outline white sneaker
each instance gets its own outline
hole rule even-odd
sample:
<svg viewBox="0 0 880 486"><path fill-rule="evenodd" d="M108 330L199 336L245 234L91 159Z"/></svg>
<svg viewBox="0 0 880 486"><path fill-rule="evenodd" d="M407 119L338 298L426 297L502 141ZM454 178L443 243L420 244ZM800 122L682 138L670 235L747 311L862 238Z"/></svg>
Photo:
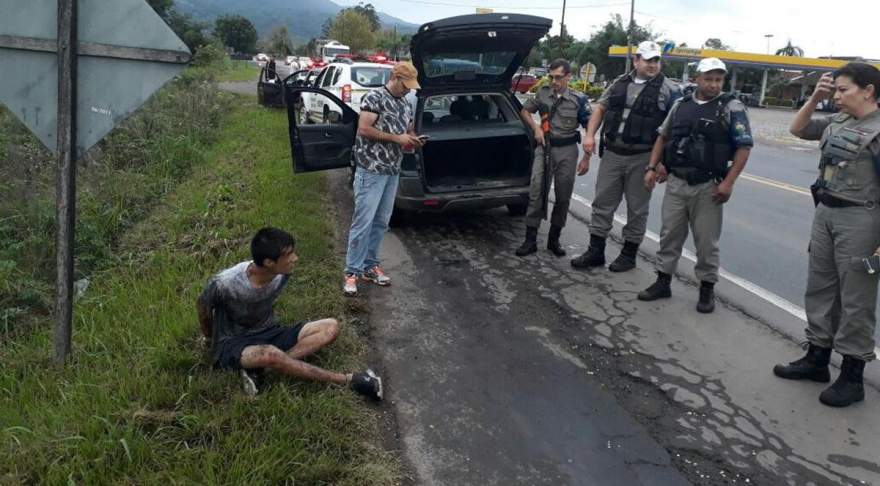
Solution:
<svg viewBox="0 0 880 486"><path fill-rule="evenodd" d="M358 294L357 285L357 276L352 274L346 274L343 286L343 291L346 296L354 296Z"/></svg>
<svg viewBox="0 0 880 486"><path fill-rule="evenodd" d="M391 279L384 272L379 265L377 265L365 271L362 277L363 279L371 282L381 286L387 286L391 284Z"/></svg>
<svg viewBox="0 0 880 486"><path fill-rule="evenodd" d="M240 373L243 384L243 390L246 395L250 397L255 397L258 393L258 389L255 377L250 374L247 370L241 368Z"/></svg>

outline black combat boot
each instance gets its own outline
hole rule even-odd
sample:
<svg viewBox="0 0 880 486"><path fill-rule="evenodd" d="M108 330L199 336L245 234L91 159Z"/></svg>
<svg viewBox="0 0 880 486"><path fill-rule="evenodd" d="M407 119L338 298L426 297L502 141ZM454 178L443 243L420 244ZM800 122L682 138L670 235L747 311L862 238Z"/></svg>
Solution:
<svg viewBox="0 0 880 486"><path fill-rule="evenodd" d="M609 267L609 270L613 272L624 272L635 268L639 244L625 241L621 252L617 258L613 261Z"/></svg>
<svg viewBox="0 0 880 486"><path fill-rule="evenodd" d="M584 269L604 265L605 263L605 251L606 239L595 235L591 235L588 250L581 255L571 260L571 265L572 267Z"/></svg>
<svg viewBox="0 0 880 486"><path fill-rule="evenodd" d="M701 313L711 313L715 310L714 282L702 281L699 291L699 299L695 309Z"/></svg>
<svg viewBox="0 0 880 486"><path fill-rule="evenodd" d="M813 344L809 344L807 354L802 358L787 365L776 365L773 369L774 374L779 377L792 380L803 380L808 379L814 381L826 383L830 381L829 365L831 353L831 349L817 346Z"/></svg>
<svg viewBox="0 0 880 486"><path fill-rule="evenodd" d="M833 407L845 407L857 402L864 400L864 396L863 375L866 362L855 357L845 355L842 362L840 375L836 381L828 388L821 393L819 398L821 403Z"/></svg>
<svg viewBox="0 0 880 486"><path fill-rule="evenodd" d="M555 256L560 257L565 256L566 252L559 242L560 237L562 228L558 226L551 226L548 234L547 249L551 251Z"/></svg>
<svg viewBox="0 0 880 486"><path fill-rule="evenodd" d="M657 279L654 284L638 294L638 299L644 301L653 301L658 299L671 297L671 275L663 272L657 271Z"/></svg>
<svg viewBox="0 0 880 486"><path fill-rule="evenodd" d="M525 239L521 246L516 249L515 254L518 256L525 256L537 252L537 234L538 228L536 227L527 226Z"/></svg>

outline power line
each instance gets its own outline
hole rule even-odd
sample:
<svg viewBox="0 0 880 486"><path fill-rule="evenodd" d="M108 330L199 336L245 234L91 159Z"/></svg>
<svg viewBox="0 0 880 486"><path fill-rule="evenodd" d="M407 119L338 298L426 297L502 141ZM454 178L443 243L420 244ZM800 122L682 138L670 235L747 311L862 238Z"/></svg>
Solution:
<svg viewBox="0 0 880 486"><path fill-rule="evenodd" d="M481 5L441 2L426 0L400 0L405 3L409 3L436 6L475 8L505 9L526 10L559 10L558 6L554 7L546 6L542 7L528 6L502 5L493 6L491 5ZM613 7L630 4L627 2L617 2L619 3L580 5L570 5L565 8L569 9L587 9Z"/></svg>

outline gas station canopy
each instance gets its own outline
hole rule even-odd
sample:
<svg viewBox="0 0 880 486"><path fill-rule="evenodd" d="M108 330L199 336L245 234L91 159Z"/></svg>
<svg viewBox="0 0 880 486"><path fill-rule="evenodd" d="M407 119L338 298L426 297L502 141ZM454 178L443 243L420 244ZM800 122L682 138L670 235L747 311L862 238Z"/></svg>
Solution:
<svg viewBox="0 0 880 486"><path fill-rule="evenodd" d="M781 69L811 71L830 71L844 66L850 60L770 55L733 51L677 47L663 52L663 59L670 60L697 61L703 58L715 57L720 59L729 65L761 69ZM608 52L610 57L627 57L627 46L611 46ZM874 65L880 68L880 64Z"/></svg>
<svg viewBox="0 0 880 486"><path fill-rule="evenodd" d="M686 61L682 79L688 79L689 62L711 57L719 58L728 65L731 76L730 87L736 87L736 67L759 69L764 71L758 100L760 105L764 104L767 87L768 71L772 69L780 69L793 71L814 72L832 71L841 67L848 63L850 59L811 58L792 56L783 56L722 50L687 48L689 47L674 47L669 43L663 53L663 60L673 60ZM627 56L628 46L611 46L608 51L609 57L618 58ZM873 64L880 69L880 63Z"/></svg>

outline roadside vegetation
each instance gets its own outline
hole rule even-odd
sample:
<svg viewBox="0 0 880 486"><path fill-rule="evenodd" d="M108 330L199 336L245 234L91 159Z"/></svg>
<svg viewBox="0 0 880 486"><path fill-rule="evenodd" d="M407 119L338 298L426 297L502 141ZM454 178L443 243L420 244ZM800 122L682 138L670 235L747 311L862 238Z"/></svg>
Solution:
<svg viewBox="0 0 880 486"><path fill-rule="evenodd" d="M87 155L78 166L76 277L81 292L75 303L72 361L64 368L51 365L52 291L54 284L54 159L7 110L0 110L0 363L0 484L395 484L400 473L395 457L377 446L377 414L349 391L339 387L300 382L270 375L265 391L252 401L241 392L238 375L213 370L199 344L194 302L206 279L214 272L248 258L248 239L260 227L271 224L294 232L300 260L290 285L280 300L277 315L286 320L341 316L344 330L338 342L312 359L321 366L345 371L363 367L362 331L345 322L346 305L338 290L339 257L334 248L334 221L323 175L292 177L284 113L259 108L253 99L220 92L212 80L231 78L229 63L209 52L198 52L197 65L158 93L145 107Z"/></svg>

